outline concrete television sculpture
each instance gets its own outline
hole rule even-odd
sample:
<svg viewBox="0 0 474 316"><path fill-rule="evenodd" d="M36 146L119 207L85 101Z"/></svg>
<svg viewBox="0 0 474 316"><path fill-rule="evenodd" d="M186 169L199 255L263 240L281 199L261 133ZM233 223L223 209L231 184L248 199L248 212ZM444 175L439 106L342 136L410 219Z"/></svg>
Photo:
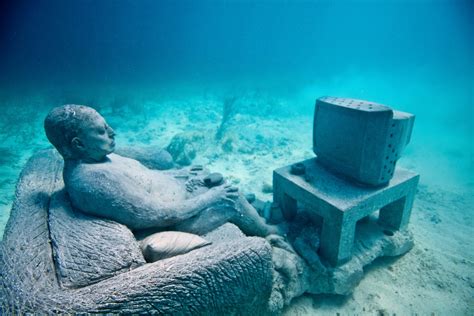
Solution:
<svg viewBox="0 0 474 316"><path fill-rule="evenodd" d="M415 116L411 114L394 110L387 106L371 102L356 99L333 97L323 97L316 100L313 130L313 150L317 157L318 162L334 173L342 175L361 184L372 186L378 186L387 184L393 176L397 161L406 145L409 143Z"/></svg>

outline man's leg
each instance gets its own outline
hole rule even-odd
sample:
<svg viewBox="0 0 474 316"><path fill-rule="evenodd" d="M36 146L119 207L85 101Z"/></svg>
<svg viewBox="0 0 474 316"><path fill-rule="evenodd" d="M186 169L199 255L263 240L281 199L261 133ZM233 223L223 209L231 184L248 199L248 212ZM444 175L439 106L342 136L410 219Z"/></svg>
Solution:
<svg viewBox="0 0 474 316"><path fill-rule="evenodd" d="M172 227L171 230L186 232L195 234L202 235L207 233L230 221L236 216L236 210L231 208L213 207L205 209L200 213Z"/></svg>
<svg viewBox="0 0 474 316"><path fill-rule="evenodd" d="M236 201L236 207L238 212L235 216L230 219L230 222L235 224L237 226L247 235L265 237L271 234L283 234L278 227L274 225L270 225L265 222L264 218L261 217L256 210L245 198L242 194L239 194L239 197Z"/></svg>

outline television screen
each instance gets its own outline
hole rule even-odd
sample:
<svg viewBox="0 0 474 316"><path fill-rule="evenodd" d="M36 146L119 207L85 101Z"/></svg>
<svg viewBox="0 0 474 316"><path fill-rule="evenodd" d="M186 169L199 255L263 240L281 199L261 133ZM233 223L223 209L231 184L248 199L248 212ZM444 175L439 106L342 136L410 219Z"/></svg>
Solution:
<svg viewBox="0 0 474 316"><path fill-rule="evenodd" d="M331 97L323 97L316 100L313 130L313 150L317 157L317 161L333 172L349 178L361 184L376 186L388 183L393 176L397 161L403 149L409 143L414 121L414 115L394 110L387 106L367 101L347 98Z"/></svg>

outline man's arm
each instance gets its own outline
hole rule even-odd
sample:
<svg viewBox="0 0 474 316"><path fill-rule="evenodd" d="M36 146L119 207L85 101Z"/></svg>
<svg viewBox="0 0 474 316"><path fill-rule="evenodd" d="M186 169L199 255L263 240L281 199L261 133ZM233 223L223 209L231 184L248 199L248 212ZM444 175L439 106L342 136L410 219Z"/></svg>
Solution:
<svg viewBox="0 0 474 316"><path fill-rule="evenodd" d="M141 187L137 186L126 178L104 170L95 170L88 173L86 177L72 177L66 187L72 202L73 206L85 213L114 220L127 226L133 230L154 227L165 227L177 224L197 214L204 209L212 205L221 203L226 204L233 203L235 192L231 192L228 187L216 187L203 194L187 200L174 203L166 203L161 201Z"/></svg>

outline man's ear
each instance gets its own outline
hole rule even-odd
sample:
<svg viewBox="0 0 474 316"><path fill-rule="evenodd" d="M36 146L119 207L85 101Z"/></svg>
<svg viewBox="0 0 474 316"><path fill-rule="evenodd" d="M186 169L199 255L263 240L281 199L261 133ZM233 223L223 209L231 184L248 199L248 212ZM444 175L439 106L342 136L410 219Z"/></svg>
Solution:
<svg viewBox="0 0 474 316"><path fill-rule="evenodd" d="M78 137L74 137L71 141L71 144L74 149L84 150L84 146L82 142Z"/></svg>

